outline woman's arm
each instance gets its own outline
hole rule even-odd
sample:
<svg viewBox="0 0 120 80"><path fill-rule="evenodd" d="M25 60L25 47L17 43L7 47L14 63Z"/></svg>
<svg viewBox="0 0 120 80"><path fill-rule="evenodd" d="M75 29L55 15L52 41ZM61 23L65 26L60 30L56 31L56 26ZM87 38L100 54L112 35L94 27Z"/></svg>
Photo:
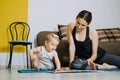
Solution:
<svg viewBox="0 0 120 80"><path fill-rule="evenodd" d="M87 60L88 65L91 66L95 71L96 69L94 62L95 61L97 57L98 43L98 35L96 30L91 28L90 29L90 38L92 41L92 54L90 58L88 59Z"/></svg>
<svg viewBox="0 0 120 80"><path fill-rule="evenodd" d="M90 38L92 41L92 55L90 59L93 61L96 60L97 56L98 44L98 34L96 30L91 28L90 34Z"/></svg>
<svg viewBox="0 0 120 80"><path fill-rule="evenodd" d="M73 39L72 35L72 31L74 27L74 24L70 24L68 25L67 34L67 38L69 45L69 67L71 63L74 59L75 55L75 48Z"/></svg>

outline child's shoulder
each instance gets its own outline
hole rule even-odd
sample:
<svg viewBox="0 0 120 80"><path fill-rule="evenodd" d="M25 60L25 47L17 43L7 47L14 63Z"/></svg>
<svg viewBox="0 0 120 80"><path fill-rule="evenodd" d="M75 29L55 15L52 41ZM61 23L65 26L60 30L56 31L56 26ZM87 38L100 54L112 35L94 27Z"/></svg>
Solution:
<svg viewBox="0 0 120 80"><path fill-rule="evenodd" d="M42 46L39 46L33 49L37 50L35 51L41 51L42 50Z"/></svg>
<svg viewBox="0 0 120 80"><path fill-rule="evenodd" d="M42 48L42 46L37 46L39 47L35 47L38 48Z"/></svg>

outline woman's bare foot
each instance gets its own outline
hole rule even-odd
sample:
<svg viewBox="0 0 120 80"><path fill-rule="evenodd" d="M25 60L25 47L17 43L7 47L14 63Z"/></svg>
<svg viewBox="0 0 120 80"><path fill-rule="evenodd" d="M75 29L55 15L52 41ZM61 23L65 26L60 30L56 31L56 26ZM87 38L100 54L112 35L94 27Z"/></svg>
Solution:
<svg viewBox="0 0 120 80"><path fill-rule="evenodd" d="M116 66L107 64L108 63L105 63L101 64L105 67L110 69L111 68L118 68Z"/></svg>
<svg viewBox="0 0 120 80"><path fill-rule="evenodd" d="M107 69L118 68L116 66L107 64L108 63L103 63L102 65L98 65L98 68L101 69Z"/></svg>

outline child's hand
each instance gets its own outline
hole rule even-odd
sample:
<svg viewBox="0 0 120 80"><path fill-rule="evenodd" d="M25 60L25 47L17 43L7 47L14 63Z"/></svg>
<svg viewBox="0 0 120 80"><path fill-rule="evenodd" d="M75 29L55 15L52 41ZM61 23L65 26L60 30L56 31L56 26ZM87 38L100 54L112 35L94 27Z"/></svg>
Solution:
<svg viewBox="0 0 120 80"><path fill-rule="evenodd" d="M68 67L63 67L62 70L70 70L70 68Z"/></svg>
<svg viewBox="0 0 120 80"><path fill-rule="evenodd" d="M62 69L60 68L58 68L54 71L62 71Z"/></svg>

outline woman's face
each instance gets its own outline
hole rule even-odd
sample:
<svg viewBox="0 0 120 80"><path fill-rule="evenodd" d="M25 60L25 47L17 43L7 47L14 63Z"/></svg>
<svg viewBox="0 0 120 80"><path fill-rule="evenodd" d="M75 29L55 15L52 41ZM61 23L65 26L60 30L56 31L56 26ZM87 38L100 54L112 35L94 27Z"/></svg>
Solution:
<svg viewBox="0 0 120 80"><path fill-rule="evenodd" d="M81 18L77 18L76 21L76 29L78 32L84 30L88 25L88 24L85 20Z"/></svg>

